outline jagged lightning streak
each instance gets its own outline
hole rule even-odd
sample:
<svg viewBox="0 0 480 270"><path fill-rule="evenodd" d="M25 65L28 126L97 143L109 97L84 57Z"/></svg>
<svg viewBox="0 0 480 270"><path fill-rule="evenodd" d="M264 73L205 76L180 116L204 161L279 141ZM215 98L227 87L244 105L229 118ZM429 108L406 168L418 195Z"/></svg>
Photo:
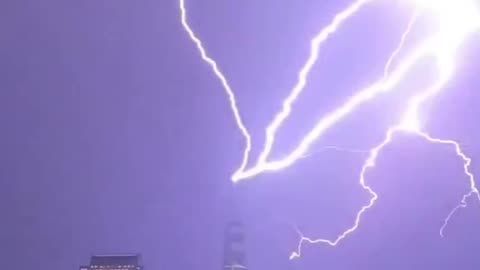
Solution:
<svg viewBox="0 0 480 270"><path fill-rule="evenodd" d="M212 69L217 78L220 80L223 87L226 92L229 99L230 105L233 112L236 123L242 134L245 139L245 148L242 161L240 166L238 169L238 173L244 170L247 164L251 147L251 137L247 129L244 124L238 108L236 99L235 95L226 78L220 70L217 64L207 53L200 39L196 35L190 26L187 19L187 11L185 5L185 0L180 0L179 2L181 17L181 22L184 29L188 34L190 38L195 44L197 48L200 53L202 58Z"/></svg>
<svg viewBox="0 0 480 270"><path fill-rule="evenodd" d="M327 244L331 246L335 246L342 240L357 229L360 223L360 220L362 216L367 210L373 206L378 197L377 193L375 193L373 189L365 183L365 175L368 169L375 166L376 159L381 150L391 141L393 136L394 132L398 130L397 128L392 128L388 130L386 138L382 142L371 150L368 158L362 167L360 177L360 184L364 190L366 190L371 196L368 204L362 207L360 211L357 213L354 224L351 228L347 229L334 240L322 239L323 238L314 239L304 236L301 232L297 230L301 237L296 251L291 254L290 259L294 259L301 256L301 251L303 243L307 242L311 244L322 243Z"/></svg>
<svg viewBox="0 0 480 270"><path fill-rule="evenodd" d="M340 25L359 10L362 6L371 1L372 0L358 0L341 12L337 14L329 25L321 30L312 40L310 54L305 64L299 73L298 77L298 81L291 93L285 100L283 103L282 111L276 115L272 123L266 128L266 142L263 150L259 157L257 164L261 165L265 163L267 158L270 153L274 143L274 137L278 129L291 112L292 106L300 94L307 84L307 77L318 58L319 52L319 48L323 42L325 42L331 34L335 32ZM236 177L234 174L234 180Z"/></svg>
<svg viewBox="0 0 480 270"><path fill-rule="evenodd" d="M357 0L350 5L335 16L331 22L324 28L311 40L310 53L308 58L298 75L298 79L297 83L292 90L290 94L283 103L282 111L275 116L273 122L266 128L266 141L263 149L259 156L257 163L251 169L245 170L237 170L232 176L232 180L235 182L252 177L260 173L267 171L273 171L281 169L288 166L304 155L308 147L301 147L303 151L298 151L288 156L282 161L278 161L274 163L267 162L267 158L270 153L275 141L275 135L278 130L284 121L290 114L293 104L306 86L309 73L318 58L320 46L328 39L331 34L336 32L339 27L348 19L357 13L360 8L373 0Z"/></svg>
<svg viewBox="0 0 480 270"><path fill-rule="evenodd" d="M459 12L451 6L442 6L445 8L449 8L448 12L458 12L453 18L457 21L448 21L448 25L446 29L436 36L431 44L431 51L437 58L440 75L434 85L410 99L405 113L401 123L389 129L385 140L371 150L369 157L362 167L360 175L360 184L371 196L369 203L361 208L357 215L353 226L346 230L334 240L322 239L323 238L313 239L306 237L300 233L301 238L296 251L291 254L290 259L301 257L301 251L303 243L324 243L333 246L335 246L348 235L353 232L358 228L362 215L373 206L378 196L365 181L365 175L368 169L374 167L378 156L381 150L392 141L393 133L400 131L412 133L420 136L424 138L429 142L434 143L445 144L454 146L455 152L464 161L464 173L468 176L470 184L470 191L466 194L464 194L459 204L449 213L440 229L440 234L443 238L443 232L453 214L460 208L466 207L467 199L475 194L480 201L480 194L477 188L473 175L469 169L471 159L461 150L460 146L456 141L433 138L425 132L421 131L418 113L420 105L437 95L444 85L448 82L452 75L456 50L467 35L474 31L478 31L480 24L478 14L465 18L458 17L468 14L472 15L471 10L476 10L474 5L467 5ZM396 50L388 62L387 66L396 55L399 51ZM410 30L410 25L402 38L402 42ZM467 23L465 24L456 24L460 21Z"/></svg>
<svg viewBox="0 0 480 270"><path fill-rule="evenodd" d="M378 198L378 194L365 182L367 171L376 165L377 159L381 151L392 141L394 134L401 131L418 134L428 139L429 141L434 142L429 136L416 129L418 127L413 124L417 122L404 121L400 124L394 126L388 129L385 139L378 145L371 149L369 156L363 165L360 174L360 178L359 182L363 189L369 193L371 197L368 203L361 208L357 213L355 220L354 225L343 232L335 240L323 239L324 238L313 239L302 235L296 251L291 254L290 259L301 257L301 249L304 242L312 244L319 243L324 243L334 247L342 240L357 229L359 227L360 221L364 213L373 206ZM445 74L442 79L427 91L424 92L431 94L439 90L447 80L448 76ZM416 100L415 97L410 101ZM425 94L420 96L426 96Z"/></svg>
<svg viewBox="0 0 480 270"><path fill-rule="evenodd" d="M387 61L387 62L384 68L384 78L385 80L388 76L390 72L390 68L393 62L396 58L398 54L402 49L405 43L407 38L411 31L419 15L419 8L416 8L413 13L409 21L407 28L402 35L401 39L397 47L393 52Z"/></svg>
<svg viewBox="0 0 480 270"><path fill-rule="evenodd" d="M375 83L360 91L331 113L320 119L311 131L302 139L297 147L291 153L281 160L267 161L268 156L273 146L276 132L286 118L290 115L292 105L307 83L307 75L318 57L318 48L327 39L330 34L335 32L339 25L357 12L359 8L369 1L358 0L335 17L331 24L326 27L311 42L311 52L307 62L299 74L299 81L283 104L283 110L275 116L273 122L266 128L266 142L257 162L252 168L245 170L250 148L250 137L239 116L233 93L225 78L218 68L216 64L206 53L200 41L195 35L187 23L184 0L180 0L183 26L197 46L204 60L211 66L215 74L221 81L230 98L230 102L240 129L246 138L247 144L241 166L232 176L232 181L238 181L246 179L267 171L275 171L288 167L304 156L310 145L322 135L325 131L350 114L360 105L385 92L391 91L420 60L433 56L438 64L439 76L435 83L430 87L409 99L407 107L400 123L388 129L385 140L371 150L368 158L362 167L360 175L360 184L371 196L369 203L361 208L357 215L353 226L342 233L335 240L321 239L311 239L301 235L298 250L292 254L291 258L300 257L302 243L323 243L335 246L343 239L358 228L362 215L373 206L379 196L365 183L365 175L369 168L374 167L379 154L384 147L390 143L395 132L407 132L421 136L431 143L449 144L455 147L456 153L464 162L464 171L470 180L470 191L462 197L461 201L449 214L440 230L442 236L444 230L453 214L459 209L466 206L466 200L475 194L480 201L480 196L474 180L473 174L469 171L470 159L462 151L458 143L454 141L434 138L421 130L419 111L420 106L437 95L453 74L453 67L457 49L470 34L479 30L480 22L479 10L473 0L407 0L415 4L415 13L409 23L407 30L403 35L400 43L387 62L383 78ZM400 61L397 68L390 74L390 65L402 49L403 44L415 21L419 8L435 15L439 29L435 34L429 35L404 58Z"/></svg>
<svg viewBox="0 0 480 270"><path fill-rule="evenodd" d="M431 48L433 40L429 40L415 49L414 52L407 56L399 67L388 76L386 80L382 79L362 90L349 99L335 110L318 121L314 127L301 141L297 147L291 153L281 160L276 160L263 163L259 163L255 166L245 171L240 175L234 175L233 181L238 181L250 178L260 173L268 171L276 171L287 167L291 165L304 155L311 145L326 131L334 126L338 122L353 112L357 108L364 103L378 96L379 94L391 91L401 80L411 68L414 65L421 59L432 54Z"/></svg>
<svg viewBox="0 0 480 270"><path fill-rule="evenodd" d="M365 212L372 207L378 198L378 194L374 192L372 188L365 182L365 175L368 169L374 167L380 151L392 141L394 133L402 131L407 132L412 130L405 130L406 127L396 126L389 129L385 138L382 142L372 149L368 158L362 167L360 175L360 184L371 196L368 204L362 207L356 216L354 224L351 228L347 229L334 240L322 239L323 238L314 239L304 236L302 232L296 228L297 233L300 235L300 240L297 247L297 250L290 255L290 259L300 258L303 244L308 243L312 244L321 243L327 244L331 246L335 246L342 240L357 229L360 223L360 219ZM443 238L443 232L452 216L458 209L466 207L467 203L466 200L475 194L480 201L480 195L475 183L474 176L470 171L469 168L471 161L462 151L458 143L452 140L444 140L432 137L426 133L418 131L415 131L416 134L424 138L430 142L451 145L454 147L456 153L464 162L464 173L468 176L470 184L470 190L467 194L463 195L461 202L448 214L440 230L440 234Z"/></svg>
<svg viewBox="0 0 480 270"><path fill-rule="evenodd" d="M307 76L318 58L319 50L320 45L327 40L330 35L335 32L340 25L347 19L357 12L361 7L373 0L358 0L336 15L330 24L319 32L311 41L311 48L309 57L299 74L299 80L288 97L284 101L282 111L276 115L273 121L266 129L266 142L257 162L255 166L249 170L245 170L248 161L251 148L251 137L241 118L234 93L225 76L218 67L218 65L207 53L201 41L192 29L188 22L187 15L187 10L185 4L185 0L179 0L181 19L182 26L190 38L195 44L202 58L212 69L217 78L219 79L229 98L231 108L234 114L237 125L245 139L246 145L241 165L232 175L232 180L235 182L254 176L262 172L270 170L276 170L286 166L287 163L293 163L295 159L301 158L305 151L299 153L281 166L267 163L265 161L270 152L274 142L275 133L290 113L292 105L307 84Z"/></svg>
<svg viewBox="0 0 480 270"><path fill-rule="evenodd" d="M423 136L429 141L438 143L445 144L453 145L455 149L456 154L463 160L464 164L464 173L469 177L470 188L469 192L463 195L461 200L459 204L455 207L450 212L445 219L443 224L440 229L440 233L441 237L444 237L444 231L454 213L458 210L467 206L467 201L471 196L476 195L478 200L480 201L480 194L476 185L473 173L470 170L471 159L467 156L464 153L457 142L452 140L443 140L435 138L430 137L429 135L424 133Z"/></svg>

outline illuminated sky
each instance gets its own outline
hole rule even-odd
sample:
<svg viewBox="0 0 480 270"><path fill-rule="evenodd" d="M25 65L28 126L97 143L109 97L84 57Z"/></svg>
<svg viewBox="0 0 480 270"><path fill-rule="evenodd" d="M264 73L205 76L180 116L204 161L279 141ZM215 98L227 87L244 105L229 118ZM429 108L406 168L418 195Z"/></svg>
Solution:
<svg viewBox="0 0 480 270"><path fill-rule="evenodd" d="M239 214L247 225L249 238L249 261L252 269L351 269L351 265L363 269L474 269L480 238L474 231L480 226L478 202L458 212L441 240L437 233L446 215L468 189L461 162L448 147L428 144L419 137L401 135L385 150L375 169L367 177L380 198L374 208L366 214L360 229L338 247L306 246L301 260L287 261L298 240L294 225L309 236L333 238L350 225L356 212L369 198L358 184L358 173L367 154L363 151L377 144L385 135L385 129L401 115L401 101L417 87L429 83L435 75L433 64L426 62L416 67L395 93L379 98L327 133L313 146L305 157L281 173L265 174L231 188L230 177L241 161L244 142L236 126L222 88L181 28L177 4L151 0L136 3L124 1L39 2L6 4L7 15L2 17L5 33L2 90L2 179L5 184L0 201L3 225L0 234L0 246L7 259L0 262L2 268L29 269L46 264L51 269L74 268L85 263L91 253L140 251L149 269L220 269L222 234L224 221ZM208 49L228 76L252 137L252 155L257 156L263 143L264 129L296 81L296 74L307 57L310 38L348 3L342 0L327 4L312 0L280 4L273 1L209 1L189 3L192 22ZM270 153L277 158L287 155L315 121L363 86L373 82L383 71L383 66L408 22L410 13L395 1L377 1L354 17L322 50L322 57L312 70L311 79L288 122L277 137L277 147ZM424 108L425 128L436 137L458 140L473 160L472 168L478 175L477 106L478 37L473 36L460 51L456 75L441 96ZM359 150L355 152L321 150L327 145ZM419 26L411 40L419 39L429 28Z"/></svg>

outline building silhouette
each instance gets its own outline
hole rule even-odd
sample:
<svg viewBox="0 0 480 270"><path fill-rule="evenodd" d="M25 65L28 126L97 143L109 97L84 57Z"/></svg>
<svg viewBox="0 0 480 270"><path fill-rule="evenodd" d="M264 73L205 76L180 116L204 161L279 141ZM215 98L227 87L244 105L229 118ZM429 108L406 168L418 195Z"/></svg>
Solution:
<svg viewBox="0 0 480 270"><path fill-rule="evenodd" d="M245 236L242 222L237 221L233 221L228 224L226 228L225 234L224 247L224 260L223 264L224 266L224 270L236 270L247 269L246 264L246 257Z"/></svg>
<svg viewBox="0 0 480 270"><path fill-rule="evenodd" d="M89 266L81 266L79 270L142 270L143 267L139 265L140 261L140 256L135 254L123 254L121 255L96 255L91 257L90 264Z"/></svg>

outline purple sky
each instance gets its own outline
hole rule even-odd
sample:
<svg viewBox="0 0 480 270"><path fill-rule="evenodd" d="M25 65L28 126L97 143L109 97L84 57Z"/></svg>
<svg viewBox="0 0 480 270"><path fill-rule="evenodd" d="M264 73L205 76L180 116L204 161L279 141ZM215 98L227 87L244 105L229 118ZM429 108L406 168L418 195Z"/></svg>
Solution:
<svg viewBox="0 0 480 270"><path fill-rule="evenodd" d="M437 234L444 218L468 188L467 178L462 174L462 164L451 148L428 144L420 138L399 135L383 154L375 170L368 174L368 180L380 195L378 203L364 218L359 230L336 248L306 245L302 259L292 262L287 259L299 237L290 225L295 224L309 235L333 238L352 224L355 212L369 199L358 183L358 174L365 155L336 152L315 153L323 144L366 149L383 139L385 127L398 117L399 107L408 93L432 75L432 66L427 63L418 67L396 94L381 97L329 132L311 149L315 154L280 173L262 175L251 181L232 186L228 179L240 161L244 144L235 124L222 88L181 28L177 3L173 1L80 0L76 1L24 1L0 2L0 102L2 131L0 135L0 269L74 269L87 262L91 253L140 252L148 269L221 269L223 230L227 220L240 216L247 226L249 267L255 269L477 269L480 263L480 205L475 201L455 216L442 239ZM296 73L306 59L310 38L348 1L278 1L188 0L187 4L193 26L236 90L240 108L253 135L255 151L263 142L263 130L296 80ZM407 11L389 8L389 1L378 1L349 22L322 50L321 59L311 75L311 81L291 118L281 132L274 154L279 156L289 151L316 119L340 103L354 91L378 78L408 19ZM480 152L478 120L479 82L478 37L474 37L462 50L458 66L459 75L426 110L427 128L434 136L459 140L473 160L472 170L480 175Z"/></svg>

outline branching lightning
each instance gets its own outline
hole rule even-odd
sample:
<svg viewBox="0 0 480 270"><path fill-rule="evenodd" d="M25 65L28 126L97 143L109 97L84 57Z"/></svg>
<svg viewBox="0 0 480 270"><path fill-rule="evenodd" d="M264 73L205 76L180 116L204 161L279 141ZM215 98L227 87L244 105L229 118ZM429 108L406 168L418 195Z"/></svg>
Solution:
<svg viewBox="0 0 480 270"><path fill-rule="evenodd" d="M396 58L398 54L402 49L405 43L407 38L411 31L418 17L419 13L419 9L417 7L413 13L409 21L407 28L402 35L401 39L398 45L391 55L390 56L385 65L384 70L384 79L387 79L388 75L390 72L390 68L393 62Z"/></svg>
<svg viewBox="0 0 480 270"><path fill-rule="evenodd" d="M461 149L457 141L435 138L423 131L419 114L421 106L438 95L455 73L456 52L470 35L480 30L480 10L474 0L404 0L413 4L414 11L407 27L400 40L399 44L386 63L382 78L361 90L331 112L317 121L316 125L306 134L293 151L280 160L269 160L269 156L274 145L276 133L290 114L294 103L308 83L308 74L318 59L320 46L342 25L351 17L357 14L360 9L373 0L357 0L335 16L331 23L321 30L311 41L309 57L299 73L297 82L283 103L282 109L265 129L265 143L256 163L249 169L246 164L250 161L251 137L240 116L233 91L214 60L207 55L205 48L188 23L185 0L179 0L183 27L197 47L203 60L208 64L220 81L229 98L231 107L238 126L245 139L246 145L241 165L231 177L234 182L250 179L259 174L271 171L278 171L288 167L307 155L310 146L329 129L334 127L337 123L353 113L358 107L382 94L392 91L421 60L434 59L438 72L436 80L428 87L409 98L401 120L387 130L385 139L370 150L367 158L360 171L359 182L363 189L370 194L370 201L358 211L353 225L334 239L314 239L306 237L300 232L300 240L297 250L291 255L291 259L301 257L301 250L304 243L323 243L334 247L358 228L362 217L376 202L378 195L366 182L366 173L374 167L381 152L393 139L395 134L401 132L419 135L430 143L443 144L453 147L457 156L464 162L464 173L468 177L470 186L469 192L463 195L459 204L451 210L440 229L440 234L443 238L444 231L453 215L460 209L466 207L468 198L475 196L480 200L480 195L470 168L471 160ZM435 31L431 34L427 35L402 58L397 59L410 32L419 16L425 14L431 16L435 22ZM391 68L396 61L395 69Z"/></svg>

